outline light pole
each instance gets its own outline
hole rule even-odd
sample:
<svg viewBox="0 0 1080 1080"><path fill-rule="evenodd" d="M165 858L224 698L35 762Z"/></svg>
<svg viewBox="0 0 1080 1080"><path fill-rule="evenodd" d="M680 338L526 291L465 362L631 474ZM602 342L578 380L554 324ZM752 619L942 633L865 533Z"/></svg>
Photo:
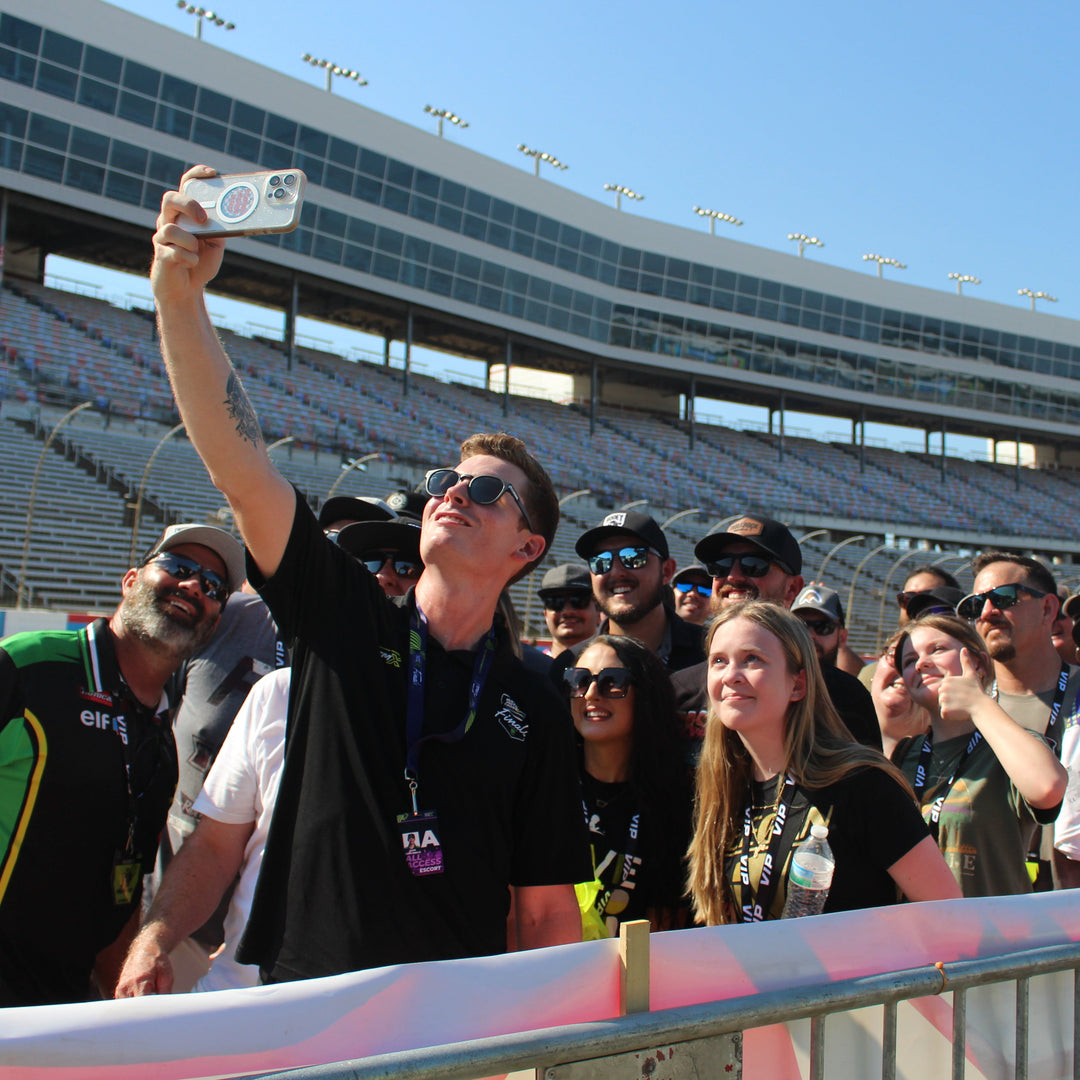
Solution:
<svg viewBox="0 0 1080 1080"><path fill-rule="evenodd" d="M444 120L449 122L460 128L466 128L470 125L460 117L448 110L435 108L430 105L424 105L424 112L437 118L437 133L439 137L443 137L444 131Z"/></svg>
<svg viewBox="0 0 1080 1080"><path fill-rule="evenodd" d="M1027 288L1018 289L1018 295L1028 296L1030 300L1031 311L1036 311L1036 300L1045 300L1049 302L1059 302L1057 298L1044 291L1033 291Z"/></svg>
<svg viewBox="0 0 1080 1080"><path fill-rule="evenodd" d="M325 90L332 93L332 77L337 76L349 79L356 82L358 86L365 86L369 83L356 71L344 68L328 60L316 58L308 53L302 54L302 60L314 67L324 69L326 74Z"/></svg>
<svg viewBox="0 0 1080 1080"><path fill-rule="evenodd" d="M644 498L642 499L633 500L617 508L618 512L623 512L628 511L637 507L647 505L649 500Z"/></svg>
<svg viewBox="0 0 1080 1080"><path fill-rule="evenodd" d="M888 544L882 544L869 552L859 563L853 572L848 593L847 615L850 625L852 619L856 582L859 575L864 567L874 556L892 546Z"/></svg>
<svg viewBox="0 0 1080 1080"><path fill-rule="evenodd" d="M805 245L809 245L823 248L825 246L823 241L816 237L812 237L802 233L788 233L787 237L789 241L797 242L798 246L798 256L803 258Z"/></svg>
<svg viewBox="0 0 1080 1080"><path fill-rule="evenodd" d="M813 530L805 534L796 541L800 546L808 540L819 535L824 535L828 533L828 529L821 528Z"/></svg>
<svg viewBox="0 0 1080 1080"><path fill-rule="evenodd" d="M352 460L343 468L323 499L324 503L332 497L346 476L352 471L358 468L362 468L368 461L380 458L383 454L380 452L374 452Z"/></svg>
<svg viewBox="0 0 1080 1080"><path fill-rule="evenodd" d="M167 441L184 428L183 421L174 426L162 436L151 453L144 468L137 491L134 509L131 541L128 566L134 566L138 544L138 534L141 522L141 512L146 485L155 459Z"/></svg>
<svg viewBox="0 0 1080 1080"><path fill-rule="evenodd" d="M92 402L88 401L80 404L68 411L57 423L49 433L41 450L32 481L27 511L26 525L16 600L16 609L22 608L23 604L24 592L28 592L25 583L37 487L47 452L60 428L81 411L92 406Z"/></svg>
<svg viewBox="0 0 1080 1080"><path fill-rule="evenodd" d="M517 149L526 156L532 158L534 162L534 175L539 177L540 173L540 163L545 162L549 164L554 168L558 170L564 171L569 167L553 155L536 149L531 148L523 144L518 144Z"/></svg>
<svg viewBox="0 0 1080 1080"><path fill-rule="evenodd" d="M721 220L736 226L742 226L744 222L729 214L714 210L704 208L694 205L691 210L699 216L708 218L710 226L710 235L715 236L715 224L717 220Z"/></svg>
<svg viewBox="0 0 1080 1080"><path fill-rule="evenodd" d="M888 265L898 269L906 269L907 266L895 259L871 253L862 255L863 261L874 261L877 265L877 274L879 278L883 277L882 269L884 265Z"/></svg>
<svg viewBox="0 0 1080 1080"><path fill-rule="evenodd" d="M697 515L703 513L702 508L693 508L680 511L666 519L661 525L661 530L666 530L672 523L686 517Z"/></svg>
<svg viewBox="0 0 1080 1080"><path fill-rule="evenodd" d="M867 538L863 535L858 535L848 538L838 543L825 555L819 568L817 579L819 582L824 583L824 575L827 564L839 549L850 544L865 540Z"/></svg>
<svg viewBox="0 0 1080 1080"><path fill-rule="evenodd" d="M948 279L956 281L957 291L957 295L963 295L962 290L962 285L966 283L976 285L981 284L981 279L971 275L963 274L956 272L949 272L947 275Z"/></svg>
<svg viewBox="0 0 1080 1080"><path fill-rule="evenodd" d="M615 208L621 211L621 201L623 196L636 201L642 201L645 197L623 185L604 183L603 190L615 193Z"/></svg>
<svg viewBox="0 0 1080 1080"><path fill-rule="evenodd" d="M926 550L921 548L914 548L899 557L891 566L883 585L878 624L875 641L875 649L881 649L881 637L886 601L889 594L889 588L893 575L900 565L908 559L917 556L926 557Z"/></svg>
<svg viewBox="0 0 1080 1080"><path fill-rule="evenodd" d="M177 7L196 17L195 38L202 40L203 19L207 20L215 26L223 28L227 31L235 29L235 24L225 19L213 11L189 3L185 0L177 0Z"/></svg>
<svg viewBox="0 0 1080 1080"><path fill-rule="evenodd" d="M737 520L744 515L741 514L735 514L719 520L711 527L706 535L711 535L719 531L724 528L729 524Z"/></svg>
<svg viewBox="0 0 1080 1080"><path fill-rule="evenodd" d="M558 502L560 509L568 502L574 499L588 495L592 493L591 489L578 489L560 498Z"/></svg>

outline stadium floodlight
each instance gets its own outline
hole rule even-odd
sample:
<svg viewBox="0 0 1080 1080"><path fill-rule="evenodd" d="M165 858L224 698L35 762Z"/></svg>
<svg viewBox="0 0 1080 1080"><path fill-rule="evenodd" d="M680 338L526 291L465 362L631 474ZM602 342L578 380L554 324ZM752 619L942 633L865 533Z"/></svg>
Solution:
<svg viewBox="0 0 1080 1080"><path fill-rule="evenodd" d="M517 149L520 152L534 160L534 174L539 178L540 172L540 163L545 162L549 164L554 168L558 170L564 171L569 167L553 155L529 147L524 144L518 144Z"/></svg>
<svg viewBox="0 0 1080 1080"><path fill-rule="evenodd" d="M449 110L441 109L437 109L429 105L424 105L424 112L437 118L437 133L439 137L443 137L444 131L444 120L449 122L461 128L466 128L470 125L460 117Z"/></svg>
<svg viewBox="0 0 1080 1080"><path fill-rule="evenodd" d="M1030 299L1031 310L1036 311L1036 300L1045 300L1049 302L1059 302L1057 298L1044 291L1033 291L1026 288L1018 289L1018 295L1028 296Z"/></svg>
<svg viewBox="0 0 1080 1080"><path fill-rule="evenodd" d="M823 248L825 246L823 241L816 237L812 237L802 233L788 233L787 237L789 241L797 242L798 246L798 256L803 258L805 246L809 245Z"/></svg>
<svg viewBox="0 0 1080 1080"><path fill-rule="evenodd" d="M636 201L642 201L644 196L622 185L605 183L602 189L615 193L615 206L617 210L621 210L621 201L623 196Z"/></svg>
<svg viewBox="0 0 1080 1080"><path fill-rule="evenodd" d="M228 30L235 29L235 24L213 11L189 3L185 0L177 0L177 7L196 17L195 37L201 40L203 22L204 18L216 26Z"/></svg>
<svg viewBox="0 0 1080 1080"><path fill-rule="evenodd" d="M871 253L862 255L863 260L876 262L877 266L877 274L879 278L883 277L882 268L885 264L898 269L906 269L907 266L895 259Z"/></svg>
<svg viewBox="0 0 1080 1080"><path fill-rule="evenodd" d="M315 67L324 69L326 73L326 83L325 88L327 92L332 92L332 78L336 76L346 78L355 82L360 86L365 86L369 83L356 71L344 68L330 61L316 58L307 52L302 55L303 61Z"/></svg>
<svg viewBox="0 0 1080 1080"><path fill-rule="evenodd" d="M729 214L714 210L707 209L694 205L691 210L698 215L709 219L710 229L710 234L715 236L715 224L717 220L725 221L735 226L742 226L745 222Z"/></svg>
<svg viewBox="0 0 1080 1080"><path fill-rule="evenodd" d="M981 284L981 279L971 275L963 274L956 272L949 272L947 275L948 279L956 281L957 287L957 294L962 296L962 286L964 283L973 284Z"/></svg>

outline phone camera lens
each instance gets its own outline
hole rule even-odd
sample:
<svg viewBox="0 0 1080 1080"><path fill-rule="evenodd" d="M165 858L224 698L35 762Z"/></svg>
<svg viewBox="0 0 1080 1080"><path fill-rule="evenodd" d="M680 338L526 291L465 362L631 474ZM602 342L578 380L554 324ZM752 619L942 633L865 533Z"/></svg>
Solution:
<svg viewBox="0 0 1080 1080"><path fill-rule="evenodd" d="M287 186L291 186L296 183L296 178L294 174L286 174L284 178L284 184Z"/></svg>
<svg viewBox="0 0 1080 1080"><path fill-rule="evenodd" d="M281 183L281 177L276 175L275 175L270 178L269 184L271 188L278 187Z"/></svg>
<svg viewBox="0 0 1080 1080"><path fill-rule="evenodd" d="M279 187L273 193L273 197L276 199L280 199L285 197L287 193L284 189Z"/></svg>

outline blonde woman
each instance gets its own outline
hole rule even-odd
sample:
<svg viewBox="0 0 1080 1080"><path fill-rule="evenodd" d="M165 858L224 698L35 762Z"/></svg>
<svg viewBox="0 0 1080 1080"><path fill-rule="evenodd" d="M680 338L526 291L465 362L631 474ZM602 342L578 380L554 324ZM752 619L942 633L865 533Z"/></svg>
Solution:
<svg viewBox="0 0 1080 1080"><path fill-rule="evenodd" d="M965 896L1009 895L1032 891L1025 858L1036 824L1052 824L1057 816L1069 776L1043 738L1016 723L986 691L992 680L992 662L980 635L970 624L956 617L931 614L912 624L896 648L906 685L913 699L928 710L932 722L928 733L899 746L893 756L913 784L923 812Z"/></svg>
<svg viewBox="0 0 1080 1080"><path fill-rule="evenodd" d="M813 644L802 622L775 604L750 601L725 608L709 627L706 641L709 714L696 783L696 828L690 851L690 885L697 919L710 925L778 918L783 909L791 853L815 823L827 825L836 866L825 912L891 904L902 895L913 901L960 897L960 892L924 822L901 774L881 755L852 741L826 694Z"/></svg>

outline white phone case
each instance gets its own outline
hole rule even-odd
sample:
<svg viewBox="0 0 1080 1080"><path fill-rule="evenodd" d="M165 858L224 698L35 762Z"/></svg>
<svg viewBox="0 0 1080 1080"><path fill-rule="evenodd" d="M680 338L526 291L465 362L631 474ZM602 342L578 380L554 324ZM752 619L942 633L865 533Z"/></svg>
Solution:
<svg viewBox="0 0 1080 1080"><path fill-rule="evenodd" d="M300 169L291 169L217 176L206 179L193 179L184 184L182 193L198 200L207 213L208 220L200 225L186 215L181 215L177 223L188 231L200 235L225 237L290 232L298 226L307 177Z"/></svg>

